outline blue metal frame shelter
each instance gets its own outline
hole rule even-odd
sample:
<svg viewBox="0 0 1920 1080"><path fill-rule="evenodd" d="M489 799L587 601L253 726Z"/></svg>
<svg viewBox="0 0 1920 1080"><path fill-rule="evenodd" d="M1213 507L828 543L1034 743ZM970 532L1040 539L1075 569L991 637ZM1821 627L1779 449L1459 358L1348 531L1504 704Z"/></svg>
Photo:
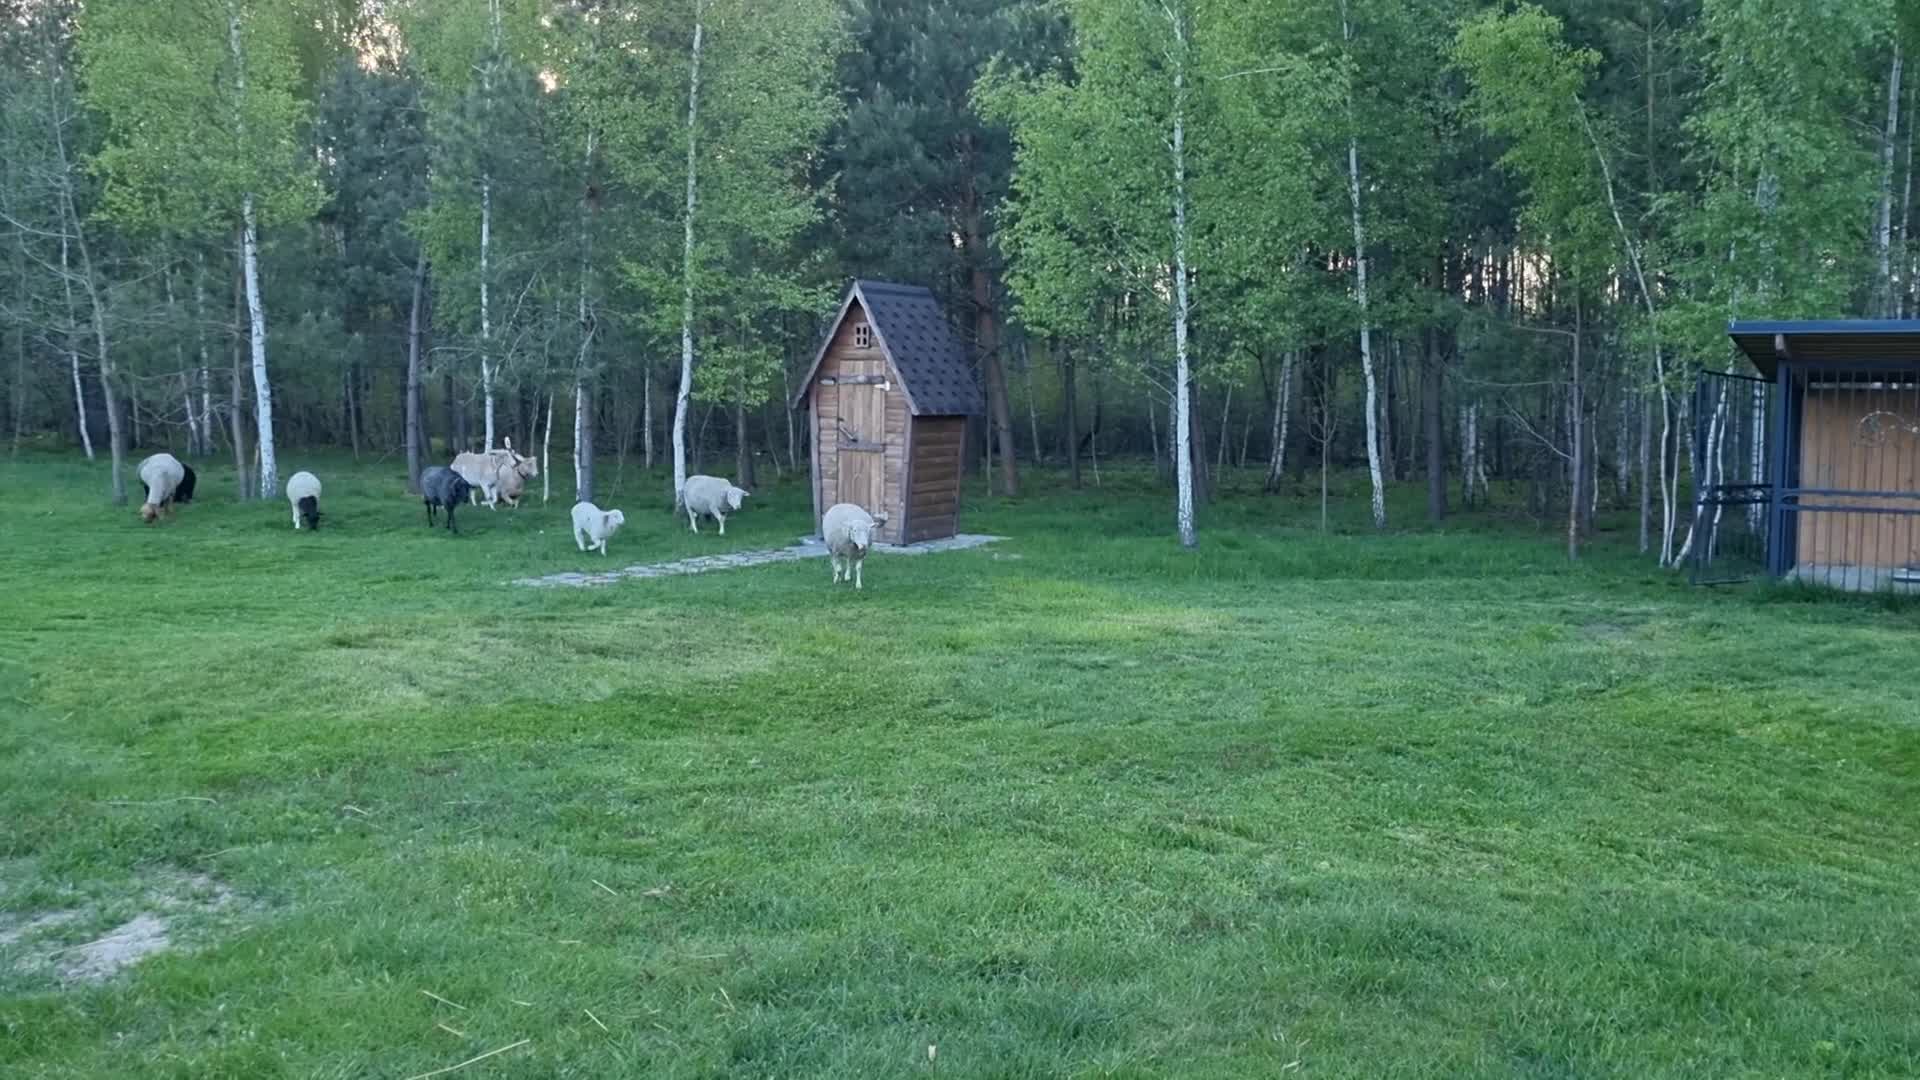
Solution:
<svg viewBox="0 0 1920 1080"><path fill-rule="evenodd" d="M1760 375L1771 388L1767 422L1739 438L1724 388L1700 398L1705 415L1696 426L1696 509L1742 488L1753 506L1765 505L1764 564L1766 574L1856 589L1876 589L1920 583L1920 320L1732 322L1728 335ZM1727 484L1725 444L1730 437L1742 442L1753 462L1766 461L1764 482ZM1717 530L1695 517L1700 559L1713 559ZM1724 519L1724 511L1714 512L1715 526Z"/></svg>

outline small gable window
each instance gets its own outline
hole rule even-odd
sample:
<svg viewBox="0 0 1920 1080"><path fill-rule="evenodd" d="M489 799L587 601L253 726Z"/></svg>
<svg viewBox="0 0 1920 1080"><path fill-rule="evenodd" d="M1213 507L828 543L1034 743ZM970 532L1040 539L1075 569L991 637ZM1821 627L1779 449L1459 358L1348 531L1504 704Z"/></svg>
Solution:
<svg viewBox="0 0 1920 1080"><path fill-rule="evenodd" d="M861 349L871 348L873 344L872 335L872 328L870 324L862 322L854 325L853 330L853 341L854 347Z"/></svg>

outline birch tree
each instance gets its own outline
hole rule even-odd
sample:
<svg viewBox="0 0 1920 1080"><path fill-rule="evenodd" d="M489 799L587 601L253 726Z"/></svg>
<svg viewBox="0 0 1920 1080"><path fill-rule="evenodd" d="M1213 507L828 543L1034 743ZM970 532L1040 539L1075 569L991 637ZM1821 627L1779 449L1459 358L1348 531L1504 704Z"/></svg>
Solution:
<svg viewBox="0 0 1920 1080"><path fill-rule="evenodd" d="M268 371L267 320L259 267L259 233L265 224L306 220L319 203L314 168L297 137L306 113L296 93L299 76L286 9L249 0L190 0L162 5L135 0L98 0L87 5L80 20L85 97L109 120L108 142L96 162L107 179L106 208L113 220L129 226L205 237L228 223L238 227L260 458L258 493L263 499L278 492L272 386Z"/></svg>
<svg viewBox="0 0 1920 1080"><path fill-rule="evenodd" d="M1563 278L1573 319L1571 328L1528 327L1564 337L1568 344L1567 433L1564 451L1570 480L1567 540L1569 558L1578 558L1589 482L1585 356L1585 302L1600 291L1616 259L1614 223L1609 217L1610 184L1589 146L1594 126L1581 96L1599 54L1565 45L1560 21L1537 7L1525 4L1511 13L1486 14L1465 24L1459 34L1455 54L1474 85L1468 103L1482 126L1507 141L1500 164L1525 184L1525 202L1521 218L1531 243L1552 254L1554 271Z"/></svg>
<svg viewBox="0 0 1920 1080"><path fill-rule="evenodd" d="M672 257L670 274L656 260L630 257L622 261L624 279L653 303L656 332L678 344L679 373L672 430L672 504L678 507L688 470L690 408L707 354L720 354L744 315L752 320L776 315L787 292L804 278L804 261L795 257L791 245L822 213L823 192L809 173L810 156L840 109L830 81L836 57L846 43L842 13L831 0L798 0L776 8L749 0L690 0L652 12L654 39L682 42L677 52L664 50L648 70L635 70L624 108L609 119L603 143L611 171L646 203L674 206L670 226L635 250ZM712 380L707 384L716 395L738 380ZM750 355L777 360L778 350L754 348Z"/></svg>
<svg viewBox="0 0 1920 1080"><path fill-rule="evenodd" d="M1378 400L1372 348L1372 312L1369 293L1367 233L1362 201L1363 184L1358 147L1359 135L1350 86L1345 104L1348 127L1347 150L1347 173L1353 240L1354 293L1359 315L1359 343L1365 391L1365 433L1370 483L1372 520L1376 528L1386 527L1385 490L1379 436ZM1340 0L1342 42L1348 57L1347 70L1352 73L1351 49L1353 41L1353 25L1346 0Z"/></svg>

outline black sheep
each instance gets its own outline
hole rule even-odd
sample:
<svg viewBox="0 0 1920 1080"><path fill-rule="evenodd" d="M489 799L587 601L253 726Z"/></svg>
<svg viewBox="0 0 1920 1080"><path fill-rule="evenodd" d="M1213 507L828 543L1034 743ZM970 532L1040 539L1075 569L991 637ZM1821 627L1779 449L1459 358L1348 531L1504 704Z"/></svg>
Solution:
<svg viewBox="0 0 1920 1080"><path fill-rule="evenodd" d="M425 470L421 476L421 488L430 528L436 523L436 509L444 508L447 519L447 530L457 533L454 516L456 508L470 497L471 489L469 482L448 468L436 466Z"/></svg>

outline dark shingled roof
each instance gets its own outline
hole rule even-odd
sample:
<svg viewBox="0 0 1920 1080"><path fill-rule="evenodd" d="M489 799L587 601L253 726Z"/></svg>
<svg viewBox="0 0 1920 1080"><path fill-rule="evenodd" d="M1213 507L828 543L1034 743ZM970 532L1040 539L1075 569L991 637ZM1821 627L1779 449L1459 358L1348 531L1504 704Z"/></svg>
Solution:
<svg viewBox="0 0 1920 1080"><path fill-rule="evenodd" d="M902 381L913 416L978 415L984 412L983 395L965 350L954 335L932 291L924 287L857 279L850 287L833 321L827 327L820 347L795 400L795 406L804 401L830 341L844 319L851 302L857 299L865 309L879 342Z"/></svg>

